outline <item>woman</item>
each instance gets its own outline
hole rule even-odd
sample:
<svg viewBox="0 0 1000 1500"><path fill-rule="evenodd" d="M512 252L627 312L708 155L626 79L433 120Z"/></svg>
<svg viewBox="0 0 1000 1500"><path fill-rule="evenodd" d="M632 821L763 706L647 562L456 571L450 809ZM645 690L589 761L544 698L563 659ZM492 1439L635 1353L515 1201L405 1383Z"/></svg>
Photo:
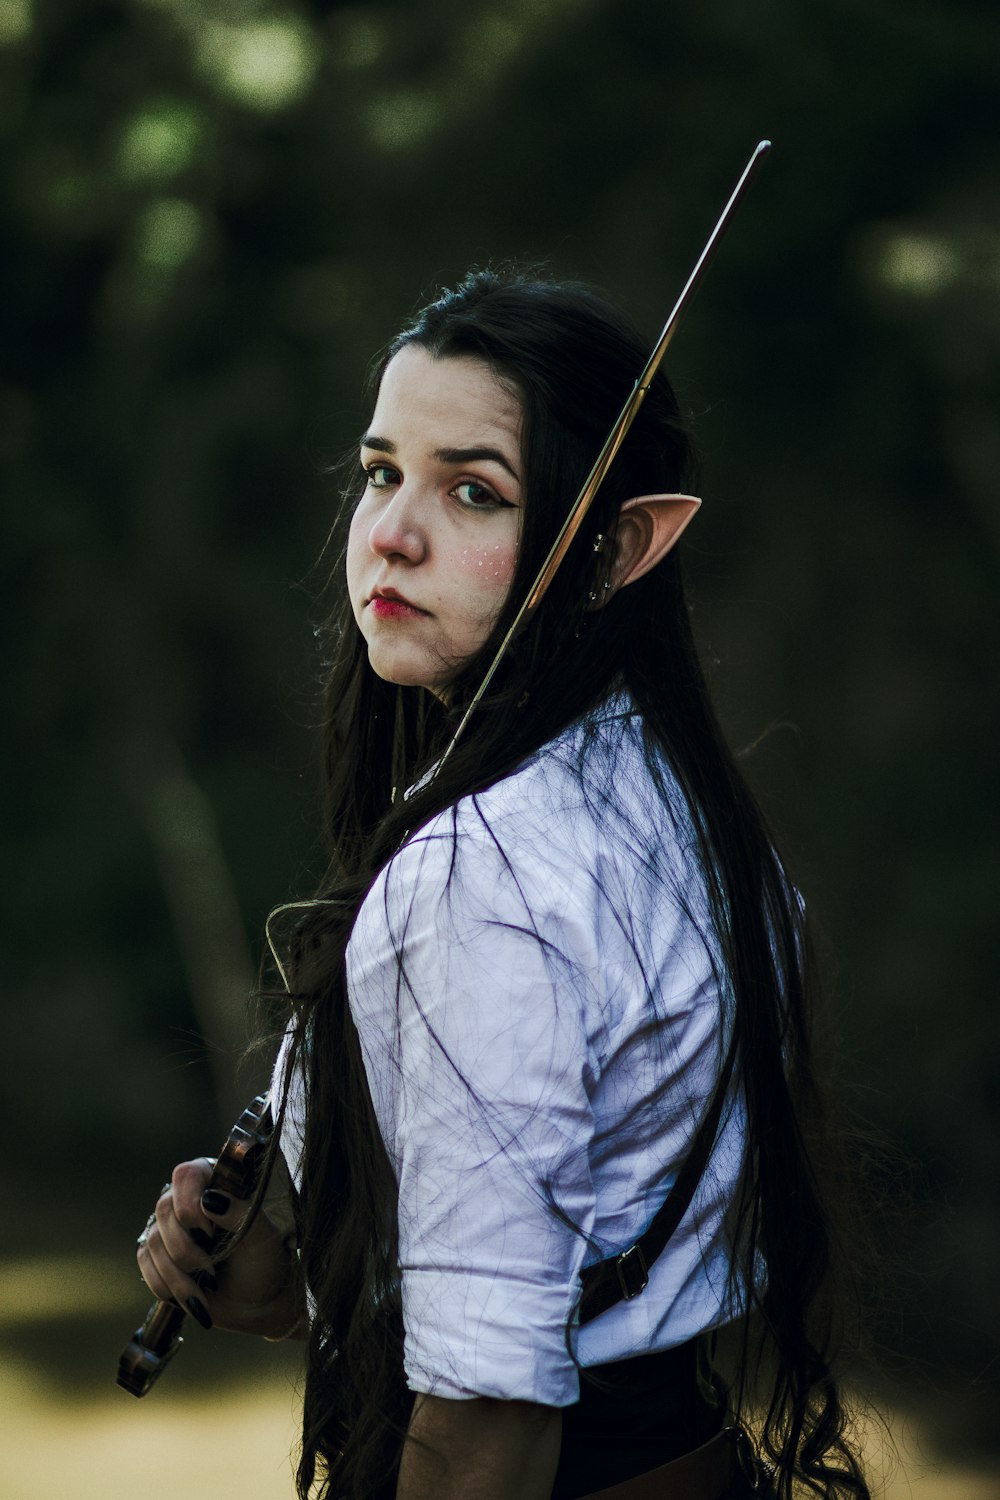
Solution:
<svg viewBox="0 0 1000 1500"><path fill-rule="evenodd" d="M832 1229L817 1186L824 1135L810 1052L803 911L716 724L695 652L674 544L699 503L681 494L692 460L669 383L658 377L570 552L456 744L451 737L644 361L645 346L610 307L583 289L478 272L426 309L387 351L351 497L346 596L333 621L327 700L326 799L331 869L295 936L291 964L293 1011L275 1077L278 1132L296 1186L298 1254L273 1220L204 1190L207 1162L177 1167L138 1262L153 1292L184 1303L202 1323L309 1340L300 1495L319 1474L329 1495L571 1500L666 1465L652 1493L709 1500L755 1492L867 1496L830 1370ZM660 1255L633 1249L672 1189L678 1222ZM769 1479L729 1438L752 1408ZM229 1257L212 1265L205 1236L217 1226L242 1231ZM729 1393L712 1360L715 1330L733 1343Z"/></svg>

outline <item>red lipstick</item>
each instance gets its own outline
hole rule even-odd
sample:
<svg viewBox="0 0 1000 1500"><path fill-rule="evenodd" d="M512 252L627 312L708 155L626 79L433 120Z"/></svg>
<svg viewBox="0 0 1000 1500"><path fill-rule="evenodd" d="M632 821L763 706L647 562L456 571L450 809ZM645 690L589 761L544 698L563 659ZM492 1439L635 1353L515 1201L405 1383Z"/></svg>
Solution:
<svg viewBox="0 0 1000 1500"><path fill-rule="evenodd" d="M378 619L399 619L423 616L426 612L409 603L393 589L375 592L369 601L372 612Z"/></svg>

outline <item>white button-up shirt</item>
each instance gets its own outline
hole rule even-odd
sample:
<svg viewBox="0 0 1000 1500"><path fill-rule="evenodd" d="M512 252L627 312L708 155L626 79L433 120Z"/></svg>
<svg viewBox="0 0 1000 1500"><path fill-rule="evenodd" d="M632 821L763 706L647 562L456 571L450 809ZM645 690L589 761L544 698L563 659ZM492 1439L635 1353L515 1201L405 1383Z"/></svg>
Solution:
<svg viewBox="0 0 1000 1500"><path fill-rule="evenodd" d="M641 722L618 700L587 726L575 725L505 781L441 814L407 843L376 880L359 913L347 953L349 993L379 1125L399 1182L399 1231L407 1379L412 1389L452 1397L490 1396L566 1406L580 1394L576 1361L585 1366L674 1346L733 1317L723 1225L742 1161L743 1119L739 1104L730 1105L708 1168L684 1220L652 1270L645 1292L578 1329L574 1321L580 1267L631 1245L661 1207L718 1077L725 1024L703 882L685 801L665 771L666 801L657 793L643 756Z"/></svg>

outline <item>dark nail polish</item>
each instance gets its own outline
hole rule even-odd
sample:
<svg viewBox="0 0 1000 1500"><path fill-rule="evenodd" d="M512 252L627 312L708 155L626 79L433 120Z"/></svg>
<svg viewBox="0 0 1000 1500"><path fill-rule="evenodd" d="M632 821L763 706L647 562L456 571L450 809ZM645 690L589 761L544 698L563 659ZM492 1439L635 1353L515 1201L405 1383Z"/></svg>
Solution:
<svg viewBox="0 0 1000 1500"><path fill-rule="evenodd" d="M189 1228L188 1234L198 1248L208 1253L212 1248L212 1241L210 1236L204 1231L199 1228Z"/></svg>
<svg viewBox="0 0 1000 1500"><path fill-rule="evenodd" d="M220 1215L226 1214L231 1206L231 1200L229 1196L215 1189L209 1188L202 1193L202 1205L208 1213Z"/></svg>
<svg viewBox="0 0 1000 1500"><path fill-rule="evenodd" d="M213 1293L218 1291L218 1284L214 1275L210 1270L198 1269L190 1273L192 1280L194 1280L201 1290Z"/></svg>
<svg viewBox="0 0 1000 1500"><path fill-rule="evenodd" d="M209 1330L213 1327L211 1318L203 1303L195 1297L186 1299L186 1306L189 1312L204 1329Z"/></svg>

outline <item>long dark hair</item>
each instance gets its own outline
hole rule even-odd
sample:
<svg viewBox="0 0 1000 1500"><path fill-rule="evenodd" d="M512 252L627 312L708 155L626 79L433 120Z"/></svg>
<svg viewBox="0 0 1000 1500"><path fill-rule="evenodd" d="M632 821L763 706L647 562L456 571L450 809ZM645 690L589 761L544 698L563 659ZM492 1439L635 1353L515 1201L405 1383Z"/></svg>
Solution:
<svg viewBox="0 0 1000 1500"><path fill-rule="evenodd" d="M813 1067L804 918L758 808L724 743L699 666L676 552L597 611L586 608L601 564L592 547L597 533L613 533L620 506L632 495L683 490L693 465L690 443L670 384L658 376L586 523L532 622L513 642L497 679L444 768L401 803L392 789L414 785L439 757L645 359L644 342L608 304L582 287L479 271L429 305L391 345L375 375L402 346L415 343L437 357L476 357L519 394L523 409L524 514L515 579L493 636L452 682L447 708L421 688L399 688L375 677L343 589L328 625L324 782L330 868L293 941L294 1056L305 1081L306 1119L300 1206L303 1264L316 1311L308 1344L300 1496L320 1477L321 1493L360 1500L392 1492L411 1402L403 1378L395 1179L381 1139L348 1001L344 953L359 906L383 865L430 819L512 773L525 759L619 690L627 692L640 712L652 786L661 786L664 763L683 794L697 842L725 995L738 1048L737 1081L746 1113L746 1161L730 1224L734 1275L749 1291L769 1351L759 1441L785 1500L799 1481L820 1496L867 1496L830 1366L835 1319L828 1291L835 1238L818 1182L817 1149L826 1129ZM750 1389L751 1343L744 1338L738 1362L738 1400ZM767 1289L754 1271L763 1257Z"/></svg>

